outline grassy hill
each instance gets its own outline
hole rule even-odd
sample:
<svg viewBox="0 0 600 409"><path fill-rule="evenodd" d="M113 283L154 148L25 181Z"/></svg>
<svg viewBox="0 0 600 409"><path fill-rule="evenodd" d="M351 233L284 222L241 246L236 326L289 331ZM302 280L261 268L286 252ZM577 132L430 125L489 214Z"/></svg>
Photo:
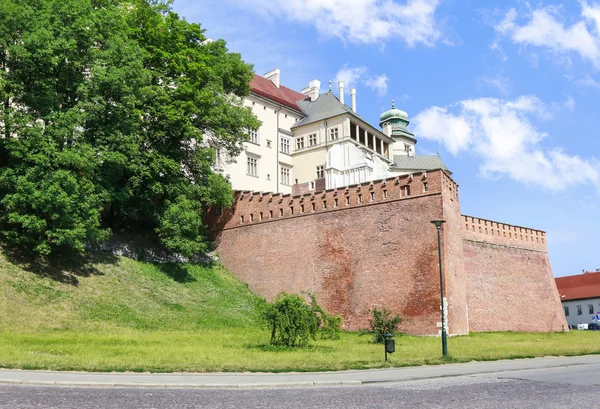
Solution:
<svg viewBox="0 0 600 409"><path fill-rule="evenodd" d="M259 306L264 301L252 293L247 287L218 264L206 267L189 264L151 264L105 254L95 253L83 259L56 260L53 264L31 263L0 255L0 330L24 332L49 329L98 330L119 327L159 330L184 330L256 327Z"/></svg>

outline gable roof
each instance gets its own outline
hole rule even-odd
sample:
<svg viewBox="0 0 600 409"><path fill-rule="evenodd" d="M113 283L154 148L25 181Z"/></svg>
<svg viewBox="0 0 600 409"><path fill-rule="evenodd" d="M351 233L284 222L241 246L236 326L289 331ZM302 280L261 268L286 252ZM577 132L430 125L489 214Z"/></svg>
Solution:
<svg viewBox="0 0 600 409"><path fill-rule="evenodd" d="M452 174L438 155L415 155L411 156L403 155L394 155L393 159L394 163L393 168L397 169L416 170L432 170L441 169L447 173Z"/></svg>
<svg viewBox="0 0 600 409"><path fill-rule="evenodd" d="M309 99L297 102L299 106L306 117L296 123L291 127L293 128L324 120L335 116L347 113L355 117L368 124L366 120L362 118L347 105L341 103L337 96L336 96L331 92L327 92L323 94L320 94L315 101L310 101Z"/></svg>
<svg viewBox="0 0 600 409"><path fill-rule="evenodd" d="M269 99L301 113L302 111L298 105L297 102L307 98L305 95L286 87L282 85L278 88L268 79L255 74L253 79L250 83L251 91L265 98Z"/></svg>
<svg viewBox="0 0 600 409"><path fill-rule="evenodd" d="M555 278L557 287L561 301L600 297L600 272L585 272L587 273L571 276L559 277Z"/></svg>

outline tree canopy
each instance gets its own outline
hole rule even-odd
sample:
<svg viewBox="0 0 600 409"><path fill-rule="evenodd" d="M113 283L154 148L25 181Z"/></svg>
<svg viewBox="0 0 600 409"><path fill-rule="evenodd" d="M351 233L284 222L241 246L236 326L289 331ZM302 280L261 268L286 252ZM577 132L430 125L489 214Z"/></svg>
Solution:
<svg viewBox="0 0 600 409"><path fill-rule="evenodd" d="M205 206L231 206L232 194L228 181L211 170L218 152L232 156L239 154L248 129L258 127L258 122L249 109L242 106L242 97L248 94L253 69L237 54L228 52L224 40L208 42L200 25L186 22L170 9L170 2L158 0L5 0L0 3L0 100L2 104L0 123L0 233L4 244L47 254L66 249L84 253L86 245L106 239L112 231L123 231L133 227L153 229L168 249L188 255L207 249L201 218Z"/></svg>

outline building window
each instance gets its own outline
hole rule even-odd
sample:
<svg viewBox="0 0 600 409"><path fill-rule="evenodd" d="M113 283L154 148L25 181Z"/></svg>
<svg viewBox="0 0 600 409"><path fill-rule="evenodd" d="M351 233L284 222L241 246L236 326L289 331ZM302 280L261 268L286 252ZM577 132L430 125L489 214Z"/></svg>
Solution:
<svg viewBox="0 0 600 409"><path fill-rule="evenodd" d="M304 213L304 206L303 203L300 207L300 213Z"/></svg>
<svg viewBox="0 0 600 409"><path fill-rule="evenodd" d="M388 191L386 190L384 190L383 193L384 198L388 198Z"/></svg>
<svg viewBox="0 0 600 409"><path fill-rule="evenodd" d="M309 146L313 146L317 145L317 134L315 133L309 135Z"/></svg>
<svg viewBox="0 0 600 409"><path fill-rule="evenodd" d="M250 216L250 222L253 222L254 220L254 214L251 213Z"/></svg>
<svg viewBox="0 0 600 409"><path fill-rule="evenodd" d="M296 150L300 150L304 148L304 137L298 137L296 141Z"/></svg>
<svg viewBox="0 0 600 409"><path fill-rule="evenodd" d="M324 165L318 165L320 166L316 166L316 177L317 179L321 179L324 178Z"/></svg>
<svg viewBox="0 0 600 409"><path fill-rule="evenodd" d="M358 197L358 204L362 204L363 200L362 202L362 194L359 194Z"/></svg>
<svg viewBox="0 0 600 409"><path fill-rule="evenodd" d="M410 144L406 144L405 142L404 147L405 152L410 153L411 151L411 146Z"/></svg>
<svg viewBox="0 0 600 409"><path fill-rule="evenodd" d="M566 315L568 318L569 314L569 308L570 307L566 306L564 308L565 317Z"/></svg>
<svg viewBox="0 0 600 409"><path fill-rule="evenodd" d="M346 205L350 205L350 197L346 197Z"/></svg>
<svg viewBox="0 0 600 409"><path fill-rule="evenodd" d="M403 186L402 190L403 196L410 196L410 186Z"/></svg>
<svg viewBox="0 0 600 409"><path fill-rule="evenodd" d="M258 159L253 157L248 157L247 162L247 174L253 176L258 176Z"/></svg>
<svg viewBox="0 0 600 409"><path fill-rule="evenodd" d="M240 224L244 224L244 217L242 214L240 217Z"/></svg>
<svg viewBox="0 0 600 409"><path fill-rule="evenodd" d="M582 307L583 306L579 305L577 307L577 315L582 315Z"/></svg>
<svg viewBox="0 0 600 409"><path fill-rule="evenodd" d="M250 129L249 132L249 142L256 144L259 144L259 138L258 129Z"/></svg>
<svg viewBox="0 0 600 409"><path fill-rule="evenodd" d="M316 209L316 204L313 202L311 205L311 206L313 213Z"/></svg>
<svg viewBox="0 0 600 409"><path fill-rule="evenodd" d="M285 154L289 154L290 152L290 139L288 138L281 138L281 144L280 151Z"/></svg>
<svg viewBox="0 0 600 409"><path fill-rule="evenodd" d="M283 208L281 208L280 207L279 212L280 217L283 217L284 213Z"/></svg>
<svg viewBox="0 0 600 409"><path fill-rule="evenodd" d="M423 183L424 191L424 192L428 192L429 191L428 187L428 183L426 182Z"/></svg>
<svg viewBox="0 0 600 409"><path fill-rule="evenodd" d="M594 306L593 304L589 304L588 307L589 314L594 314Z"/></svg>
<svg viewBox="0 0 600 409"><path fill-rule="evenodd" d="M314 190L315 188L315 183L316 182L312 181L310 182L309 183L309 190Z"/></svg>
<svg viewBox="0 0 600 409"><path fill-rule="evenodd" d="M272 180L270 178L270 174L267 174L266 176L267 180Z"/></svg>
<svg viewBox="0 0 600 409"><path fill-rule="evenodd" d="M281 184L288 185L290 184L290 168L289 168L282 166L281 167Z"/></svg>
<svg viewBox="0 0 600 409"><path fill-rule="evenodd" d="M338 198L334 199L334 207L337 208L338 206L338 199L336 199Z"/></svg>
<svg viewBox="0 0 600 409"><path fill-rule="evenodd" d="M323 208L324 210L327 209L327 202L325 201L323 201Z"/></svg>
<svg viewBox="0 0 600 409"><path fill-rule="evenodd" d="M263 212L260 212L259 215L260 216L259 219L262 220L263 220Z"/></svg>
<svg viewBox="0 0 600 409"><path fill-rule="evenodd" d="M370 200L373 201L375 200L375 196L374 192L371 192L370 195Z"/></svg>
<svg viewBox="0 0 600 409"><path fill-rule="evenodd" d="M272 219L273 217L273 210L269 210L269 218Z"/></svg>
<svg viewBox="0 0 600 409"><path fill-rule="evenodd" d="M271 148L271 140L267 140L266 143L267 148Z"/></svg>
<svg viewBox="0 0 600 409"><path fill-rule="evenodd" d="M337 127L335 128L330 129L330 139L333 140L337 140L339 137L339 132Z"/></svg>
<svg viewBox="0 0 600 409"><path fill-rule="evenodd" d="M294 208L292 205L290 208L291 215L294 215Z"/></svg>

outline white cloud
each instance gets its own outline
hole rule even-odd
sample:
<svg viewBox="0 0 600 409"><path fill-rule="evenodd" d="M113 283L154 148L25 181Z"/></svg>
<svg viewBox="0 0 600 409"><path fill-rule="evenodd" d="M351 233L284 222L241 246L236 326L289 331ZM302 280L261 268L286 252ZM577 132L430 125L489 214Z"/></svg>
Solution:
<svg viewBox="0 0 600 409"><path fill-rule="evenodd" d="M599 88L600 90L600 81L597 80L593 78L589 75L586 75L584 78L578 79L574 81L575 84L583 87L592 88Z"/></svg>
<svg viewBox="0 0 600 409"><path fill-rule="evenodd" d="M541 143L547 134L534 126L531 120L535 117L543 120L548 118L561 107L572 105L572 100L569 96L564 103L546 105L536 96L523 96L511 101L494 98L469 99L449 107L431 107L420 113L413 120L416 137L439 141L454 155L464 152L472 152L483 161L480 169L482 176L491 178L506 175L515 180L527 184L538 185L553 191L559 191L573 184L592 184L600 192L600 161L595 158L584 158L567 154L562 149L545 149Z"/></svg>
<svg viewBox="0 0 600 409"><path fill-rule="evenodd" d="M410 47L420 44L431 46L441 39L440 24L434 16L440 0L405 0L401 1L391 0L233 0L241 5L249 7L270 17L282 18L294 22L312 25L323 35L327 37L337 37L345 41L360 44L383 44L387 41L396 38L403 41Z"/></svg>
<svg viewBox="0 0 600 409"><path fill-rule="evenodd" d="M596 68L600 68L600 4L589 5L586 1L580 1L581 9L581 19L568 27L561 19L561 15L565 13L562 7L542 7L534 10L526 16L527 21L522 24L517 22L519 16L515 9L511 9L507 12L502 21L495 26L496 31L501 34L510 37L515 44L534 46L544 48L552 52L561 64L570 64L570 59L563 54L569 52L578 54L582 58L591 62Z"/></svg>
<svg viewBox="0 0 600 409"><path fill-rule="evenodd" d="M478 78L477 81L479 87L488 86L497 90L502 94L506 95L510 94L511 86L511 82L509 78L503 76L498 74L494 76L486 76Z"/></svg>
<svg viewBox="0 0 600 409"><path fill-rule="evenodd" d="M378 76L366 79L364 84L377 91L377 95L381 97L387 95L388 82L389 78L384 74Z"/></svg>
<svg viewBox="0 0 600 409"><path fill-rule="evenodd" d="M357 67L350 67L346 64L337 72L335 79L335 83L342 80L345 84L345 91L348 92L351 88L355 88L361 83L377 92L378 96L385 96L387 93L389 79L386 74L383 74L375 76L371 75L368 68L363 66Z"/></svg>

